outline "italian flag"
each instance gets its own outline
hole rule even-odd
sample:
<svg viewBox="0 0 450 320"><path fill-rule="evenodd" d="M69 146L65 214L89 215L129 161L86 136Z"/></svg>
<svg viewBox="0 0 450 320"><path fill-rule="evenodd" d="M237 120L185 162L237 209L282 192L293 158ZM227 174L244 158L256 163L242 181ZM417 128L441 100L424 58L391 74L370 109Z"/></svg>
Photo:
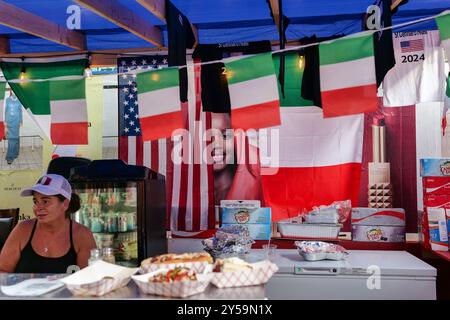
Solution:
<svg viewBox="0 0 450 320"><path fill-rule="evenodd" d="M285 98L281 100L281 126L268 129L260 130L260 137L267 137L267 143L261 143L261 150L262 182L265 205L272 208L272 216L274 221L296 216L305 210L310 210L313 206L328 205L335 201L351 199L353 205L357 205L359 193L362 157L364 116L360 115L344 116L324 119L322 109L312 106L310 101L304 100L300 97L300 88L303 74L299 54L291 54L286 57ZM278 58L274 58L275 65L278 65Z"/></svg>
<svg viewBox="0 0 450 320"><path fill-rule="evenodd" d="M3 59L1 63L2 70L12 89L30 115L54 145L83 145L88 144L88 129L87 108L85 94L85 81L83 75L88 61L85 55L53 58L28 58L23 61L19 59ZM25 69L25 81L19 81L20 74Z"/></svg>
<svg viewBox="0 0 450 320"><path fill-rule="evenodd" d="M450 10L446 11L435 19L439 30L441 41L441 45L445 50L448 59L450 59Z"/></svg>
<svg viewBox="0 0 450 320"><path fill-rule="evenodd" d="M370 112L376 111L378 107L376 77L373 39L372 35L364 35L342 38L332 42L319 45L320 75L321 97L324 117L332 117Z"/></svg>
<svg viewBox="0 0 450 320"><path fill-rule="evenodd" d="M77 145L88 144L88 127L87 106L85 96L85 79L79 80L72 80L50 81L50 100L51 120L50 133L53 144L64 145Z"/></svg>
<svg viewBox="0 0 450 320"><path fill-rule="evenodd" d="M253 56L229 60L225 65L229 89L231 108L231 119L232 127L236 129L255 129L280 125L280 109L279 96L277 88L278 83L273 64L271 53L266 53Z"/></svg>
<svg viewBox="0 0 450 320"><path fill-rule="evenodd" d="M139 113L143 140L145 141L171 137L176 130L184 127L180 98L179 87L179 71L178 67L172 67L141 73L137 75Z"/></svg>
<svg viewBox="0 0 450 320"><path fill-rule="evenodd" d="M4 82L0 82L0 139L1 141L4 137L5 128L4 119L4 100L6 83Z"/></svg>

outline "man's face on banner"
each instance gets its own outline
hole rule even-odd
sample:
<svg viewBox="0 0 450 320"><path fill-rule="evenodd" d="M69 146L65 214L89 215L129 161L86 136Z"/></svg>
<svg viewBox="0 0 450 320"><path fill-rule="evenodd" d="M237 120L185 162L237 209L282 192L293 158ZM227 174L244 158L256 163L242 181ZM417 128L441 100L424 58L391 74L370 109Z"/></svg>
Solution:
<svg viewBox="0 0 450 320"><path fill-rule="evenodd" d="M214 147L212 152L213 162L213 167L214 171L218 171L222 170L226 168L227 164L234 164L234 139L233 130L231 130L231 119L229 114L223 113L211 113L212 117L212 128L216 130L212 130L213 143Z"/></svg>

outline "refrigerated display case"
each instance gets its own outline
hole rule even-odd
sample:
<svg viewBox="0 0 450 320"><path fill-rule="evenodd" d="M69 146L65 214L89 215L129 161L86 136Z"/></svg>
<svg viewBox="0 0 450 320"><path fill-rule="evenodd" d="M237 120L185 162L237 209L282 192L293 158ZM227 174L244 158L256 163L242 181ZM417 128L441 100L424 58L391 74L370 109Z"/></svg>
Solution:
<svg viewBox="0 0 450 320"><path fill-rule="evenodd" d="M89 228L93 233L98 249L113 248L116 263L124 266L135 267L145 258L167 252L166 221L165 177L143 166L126 165L122 160L94 160L89 165L72 168L69 180L75 192L79 195L81 204L80 209L73 214L73 219Z"/></svg>

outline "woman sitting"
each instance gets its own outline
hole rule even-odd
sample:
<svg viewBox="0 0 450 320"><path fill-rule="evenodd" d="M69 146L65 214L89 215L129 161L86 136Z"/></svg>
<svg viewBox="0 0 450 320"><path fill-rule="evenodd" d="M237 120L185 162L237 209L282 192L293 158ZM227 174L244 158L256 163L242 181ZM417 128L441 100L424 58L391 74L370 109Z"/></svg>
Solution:
<svg viewBox="0 0 450 320"><path fill-rule="evenodd" d="M0 272L31 273L67 273L76 266L82 268L87 267L91 249L96 248L96 244L92 232L84 226L70 219L70 214L76 212L80 207L80 201L78 195L72 193L72 189L68 181L62 176L54 174L46 174L38 180L37 184L32 187L21 192L21 196L33 196L33 204L34 219L24 221L16 226L9 236L0 254Z"/></svg>

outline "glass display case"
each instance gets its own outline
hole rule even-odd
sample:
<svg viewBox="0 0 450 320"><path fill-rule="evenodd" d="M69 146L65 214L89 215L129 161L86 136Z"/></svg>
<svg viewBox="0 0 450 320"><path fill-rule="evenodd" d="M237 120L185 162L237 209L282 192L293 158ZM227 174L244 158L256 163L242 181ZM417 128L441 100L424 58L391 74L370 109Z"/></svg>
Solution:
<svg viewBox="0 0 450 320"><path fill-rule="evenodd" d="M139 266L141 261L147 257L167 252L165 192L165 181L164 176L158 174L145 167L127 165L120 160L96 160L86 166L73 168L71 172L70 181L74 190L79 196L81 205L79 210L73 216L74 220L88 227L93 233L98 249L113 248L116 264L131 267Z"/></svg>

